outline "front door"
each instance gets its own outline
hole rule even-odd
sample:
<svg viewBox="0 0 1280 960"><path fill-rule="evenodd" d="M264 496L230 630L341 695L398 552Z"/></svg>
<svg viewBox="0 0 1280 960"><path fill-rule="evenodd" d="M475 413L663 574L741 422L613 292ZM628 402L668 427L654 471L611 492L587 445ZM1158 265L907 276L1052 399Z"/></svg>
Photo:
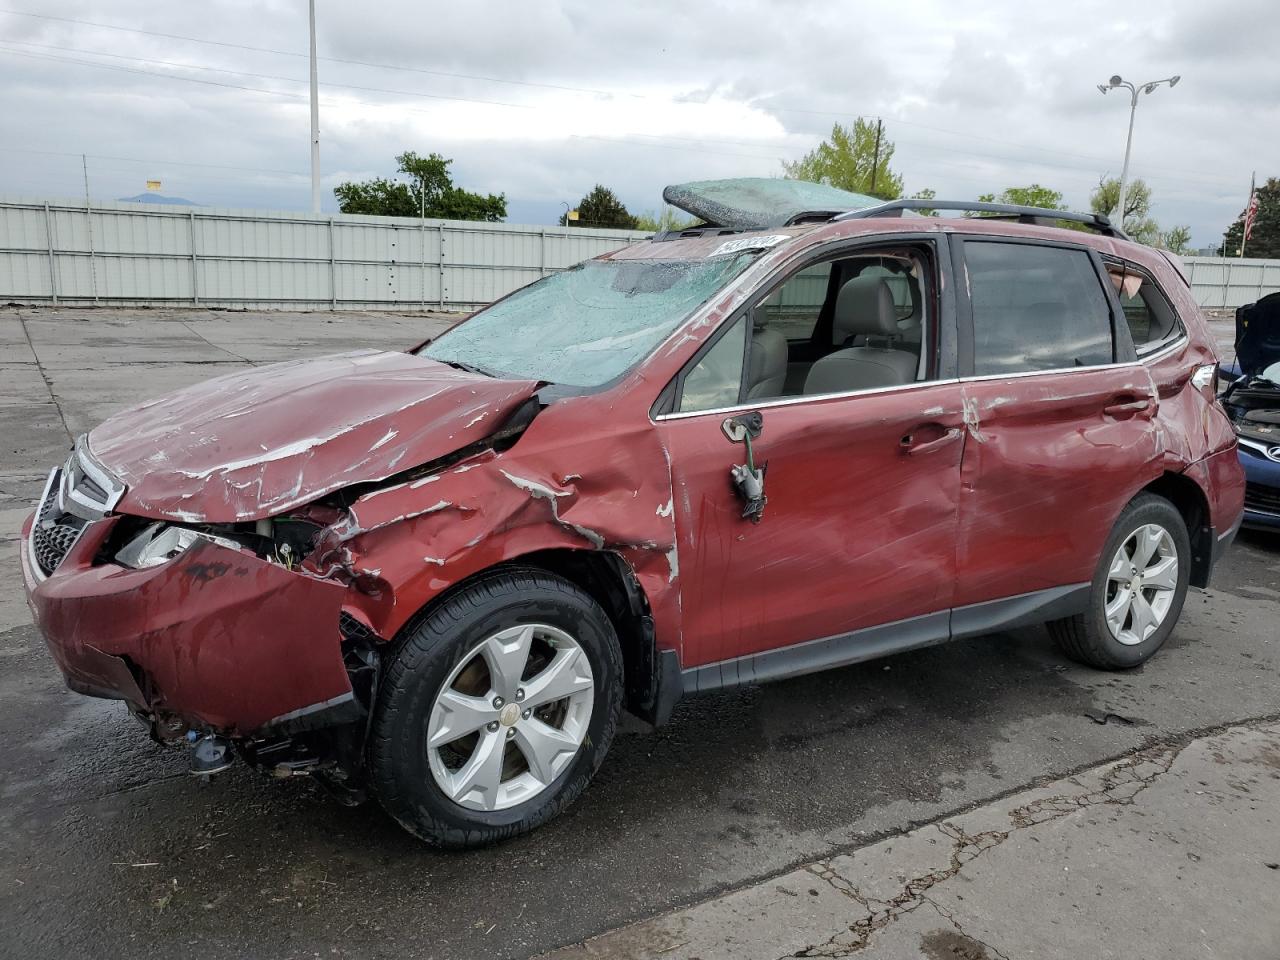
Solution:
<svg viewBox="0 0 1280 960"><path fill-rule="evenodd" d="M724 677L700 688L753 679L750 655L816 640L833 640L828 644L807 644L800 654L806 661L780 673L800 672L854 659L834 650L853 630L901 622L924 642L945 638L955 572L955 532L960 463L964 440L961 390L955 379L939 380L936 357L924 356L918 373L900 384L838 392L806 393L793 368L787 387L749 396L751 384L738 385L737 370L764 383L769 376L760 363L742 362L743 346L761 355L777 350L780 329L792 334L789 354L803 353L794 317L761 316L757 310L727 322L721 336L685 374L685 393L696 401L658 418L657 425L670 456L677 530L684 667L723 664ZM764 468L765 507L758 523L743 515L747 504L731 478L732 467L747 463L746 445L725 437L726 418L758 412L761 432L752 444L755 466ZM937 313L933 279L914 288L916 320L924 313L926 334L905 347L918 353L937 349ZM814 284L810 266L797 281L834 298L839 284ZM796 303L798 295L778 296L776 288L760 304ZM910 264L903 269L932 270L932 259ZM840 277L855 273L842 261Z"/></svg>

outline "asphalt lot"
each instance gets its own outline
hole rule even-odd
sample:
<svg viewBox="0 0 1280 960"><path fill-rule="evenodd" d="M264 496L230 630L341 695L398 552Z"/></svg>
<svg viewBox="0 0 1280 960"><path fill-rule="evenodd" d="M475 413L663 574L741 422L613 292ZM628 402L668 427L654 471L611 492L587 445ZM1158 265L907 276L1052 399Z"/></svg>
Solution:
<svg viewBox="0 0 1280 960"><path fill-rule="evenodd" d="M375 315L0 309L0 570L0 837L0 957L522 957L824 857L1149 744L1248 720L1280 717L1280 538L1244 533L1207 592L1193 592L1168 647L1143 669L1106 675L1067 663L1038 628L984 637L796 680L685 702L662 731L624 726L596 782L567 815L530 837L479 853L439 854L418 845L373 807L337 807L306 780L274 782L240 767L202 787L187 775L184 753L155 747L120 704L82 698L66 691L30 621L21 594L16 534L51 465L63 459L71 438L122 406L251 363L326 353L356 345L407 346L448 322L439 318ZM1089 713L1128 719L1098 724Z"/></svg>

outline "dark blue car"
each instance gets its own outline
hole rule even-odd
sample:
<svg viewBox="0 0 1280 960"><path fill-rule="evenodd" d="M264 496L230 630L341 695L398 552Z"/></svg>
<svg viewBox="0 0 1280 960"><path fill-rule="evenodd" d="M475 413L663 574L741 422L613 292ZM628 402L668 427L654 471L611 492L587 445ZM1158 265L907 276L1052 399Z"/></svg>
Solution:
<svg viewBox="0 0 1280 960"><path fill-rule="evenodd" d="M1229 382L1220 397L1236 428L1239 442L1239 458L1247 476L1244 525L1280 530L1280 292L1238 309L1236 315L1236 362L1220 368L1224 380Z"/></svg>

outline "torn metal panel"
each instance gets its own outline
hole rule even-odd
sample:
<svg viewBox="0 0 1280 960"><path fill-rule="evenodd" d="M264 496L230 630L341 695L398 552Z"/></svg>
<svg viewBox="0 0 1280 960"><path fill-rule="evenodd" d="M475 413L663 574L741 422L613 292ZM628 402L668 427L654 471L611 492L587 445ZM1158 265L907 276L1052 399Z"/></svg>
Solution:
<svg viewBox="0 0 1280 960"><path fill-rule="evenodd" d="M236 522L270 517L357 483L380 480L451 452L483 438L537 389L536 382L496 379L464 372L405 353L360 351L313 360L275 364L216 378L113 416L89 434L93 456L128 486L119 510L133 515L184 522Z"/></svg>
<svg viewBox="0 0 1280 960"><path fill-rule="evenodd" d="M380 635L391 636L420 608L450 586L483 569L541 550L562 549L614 552L624 559L649 601L660 647L679 647L678 565L672 493L666 455L642 410L635 420L607 421L599 417L592 397L561 399L541 412L513 447L503 452L486 450L428 477L369 492L354 502L345 518L327 529L308 565L319 575L332 575L335 569L364 582L362 604Z"/></svg>

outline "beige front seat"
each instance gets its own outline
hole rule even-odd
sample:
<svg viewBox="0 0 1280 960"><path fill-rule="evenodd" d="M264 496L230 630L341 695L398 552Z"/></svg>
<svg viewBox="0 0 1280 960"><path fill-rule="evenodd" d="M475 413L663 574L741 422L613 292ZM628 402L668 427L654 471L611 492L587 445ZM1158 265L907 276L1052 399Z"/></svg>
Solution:
<svg viewBox="0 0 1280 960"><path fill-rule="evenodd" d="M804 394L834 393L904 384L914 382L918 364L917 354L897 348L902 336L891 291L887 283L881 278L852 278L842 286L837 296L833 321L833 342L838 345L848 342L853 336L866 335L867 345L840 349L816 361L811 368L805 382Z"/></svg>
<svg viewBox="0 0 1280 960"><path fill-rule="evenodd" d="M758 310L756 313L749 358L747 400L783 396L788 362L788 344L783 334L768 327L767 322Z"/></svg>

